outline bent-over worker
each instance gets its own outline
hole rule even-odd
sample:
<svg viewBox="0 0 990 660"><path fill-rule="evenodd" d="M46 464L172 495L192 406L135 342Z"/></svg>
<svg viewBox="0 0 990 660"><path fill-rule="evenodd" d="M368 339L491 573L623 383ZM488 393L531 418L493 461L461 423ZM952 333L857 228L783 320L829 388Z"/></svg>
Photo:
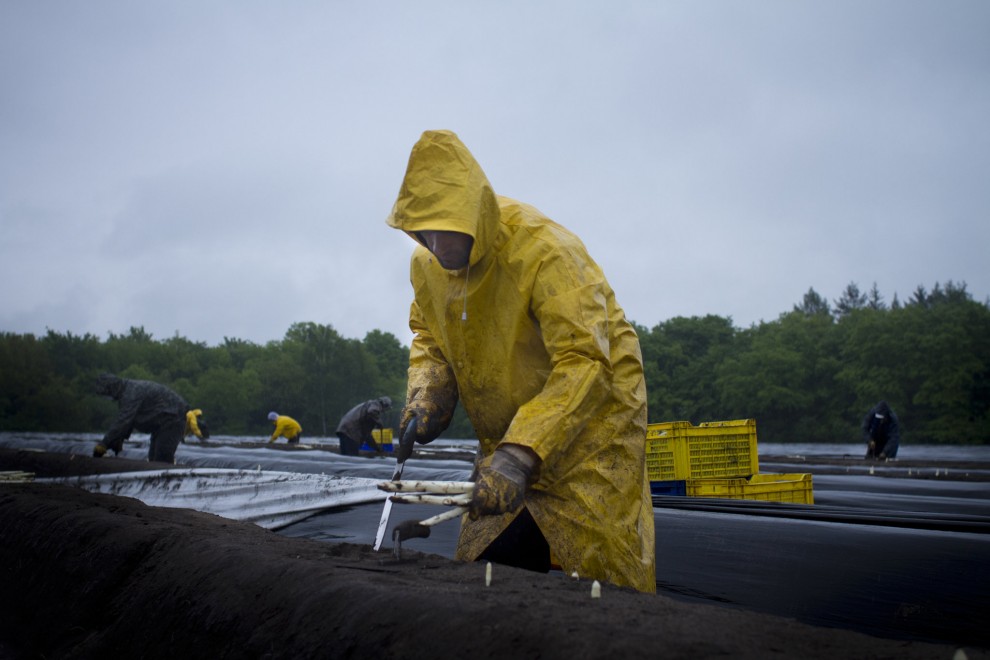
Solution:
<svg viewBox="0 0 990 660"><path fill-rule="evenodd" d="M899 446L900 438L899 420L886 401L881 401L872 408L863 419L862 426L864 440L867 444L867 450L865 458L883 460L896 457Z"/></svg>
<svg viewBox="0 0 990 660"><path fill-rule="evenodd" d="M202 409L193 409L186 412L186 423L184 433L184 437L188 437L192 434L200 440L205 440L209 438L210 434L208 426L206 422L202 417Z"/></svg>
<svg viewBox="0 0 990 660"><path fill-rule="evenodd" d="M427 130L413 148L399 194L387 223L416 240L410 271L414 298L410 312L411 344L407 398L399 427L415 424L417 443L431 442L447 427L459 399L480 440L470 514L463 522L455 556L460 560L487 560L546 572L554 563L567 573L655 592L654 517L645 460L646 390L639 342L602 271L577 236L527 204L496 195L477 161L453 132Z"/></svg>
<svg viewBox="0 0 990 660"><path fill-rule="evenodd" d="M147 460L174 463L176 449L183 438L188 404L179 394L161 384L143 380L123 379L107 372L96 377L95 391L116 400L119 405L118 416L100 442L94 448L93 457L103 457L108 449L118 455L122 450L123 442L135 431L151 434Z"/></svg>
<svg viewBox="0 0 990 660"><path fill-rule="evenodd" d="M370 446L374 447L377 453L382 453L382 447L375 441L372 430L384 428L383 413L391 408L391 399L386 396L363 402L353 407L343 416L336 430L340 445L340 451L342 455L358 456L362 443L366 443Z"/></svg>
<svg viewBox="0 0 990 660"><path fill-rule="evenodd" d="M301 437L302 431L301 425L294 419L288 416L280 415L277 412L271 411L268 416L269 421L273 422L275 428L268 442L273 443L280 437L285 437L288 443L298 443Z"/></svg>

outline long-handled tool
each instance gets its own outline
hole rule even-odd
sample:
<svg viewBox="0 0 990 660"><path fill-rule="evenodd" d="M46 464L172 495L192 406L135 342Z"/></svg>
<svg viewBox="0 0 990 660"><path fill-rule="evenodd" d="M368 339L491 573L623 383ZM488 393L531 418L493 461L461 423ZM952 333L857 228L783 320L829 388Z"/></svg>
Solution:
<svg viewBox="0 0 990 660"><path fill-rule="evenodd" d="M409 422L401 439L400 444L396 452L397 463L391 481L396 482L400 481L405 462L412 452L416 431L416 420L414 419ZM379 523L373 548L376 551L378 551L384 538L392 505L392 501L389 497L385 502L384 508Z"/></svg>

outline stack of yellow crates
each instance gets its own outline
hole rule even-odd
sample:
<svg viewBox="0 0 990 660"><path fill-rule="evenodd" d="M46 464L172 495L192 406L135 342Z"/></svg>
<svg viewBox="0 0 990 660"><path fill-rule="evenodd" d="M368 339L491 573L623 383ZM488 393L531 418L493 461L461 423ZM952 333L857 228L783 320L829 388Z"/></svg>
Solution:
<svg viewBox="0 0 990 660"><path fill-rule="evenodd" d="M652 494L771 501L805 504L813 504L812 474L759 474L759 468L755 419L700 423L696 426L686 421L649 424L647 434L647 468Z"/></svg>
<svg viewBox="0 0 990 660"><path fill-rule="evenodd" d="M385 428L383 429L373 429L371 433L375 441L377 442L384 452L393 452L393 432L391 428ZM360 449L366 451L375 451L374 447L369 446L368 442L363 442Z"/></svg>

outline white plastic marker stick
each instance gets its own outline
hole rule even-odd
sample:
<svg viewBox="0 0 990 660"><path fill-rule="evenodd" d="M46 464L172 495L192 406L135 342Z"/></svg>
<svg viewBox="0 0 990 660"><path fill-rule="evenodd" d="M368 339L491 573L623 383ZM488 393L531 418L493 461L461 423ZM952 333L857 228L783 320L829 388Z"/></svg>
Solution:
<svg viewBox="0 0 990 660"><path fill-rule="evenodd" d="M486 568L486 587L490 586L492 577L492 566L491 562L488 562Z"/></svg>
<svg viewBox="0 0 990 660"><path fill-rule="evenodd" d="M591 592L591 598L596 599L601 597L601 584L596 580L592 583Z"/></svg>

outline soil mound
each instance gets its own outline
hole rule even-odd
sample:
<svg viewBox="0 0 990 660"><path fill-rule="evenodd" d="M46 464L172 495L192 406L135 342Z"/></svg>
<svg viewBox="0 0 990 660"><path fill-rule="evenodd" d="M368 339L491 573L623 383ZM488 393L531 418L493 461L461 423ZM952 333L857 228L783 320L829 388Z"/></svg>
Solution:
<svg viewBox="0 0 990 660"><path fill-rule="evenodd" d="M491 586L485 586L485 566L404 550L401 558L363 546L286 538L256 526L190 510L149 507L134 499L89 493L65 486L30 483L0 484L0 566L3 597L0 602L0 658L104 658L108 657L189 658L468 658L482 660L515 657L554 659L637 657L692 658L728 657L877 658L952 658L955 647L876 638L844 630L812 627L787 619L716 606L692 604L604 585L600 599L592 599L590 581L494 566ZM111 470L130 463L147 470L149 463L0 450L0 470L38 471L40 477ZM985 651L967 649L968 658L988 657Z"/></svg>

